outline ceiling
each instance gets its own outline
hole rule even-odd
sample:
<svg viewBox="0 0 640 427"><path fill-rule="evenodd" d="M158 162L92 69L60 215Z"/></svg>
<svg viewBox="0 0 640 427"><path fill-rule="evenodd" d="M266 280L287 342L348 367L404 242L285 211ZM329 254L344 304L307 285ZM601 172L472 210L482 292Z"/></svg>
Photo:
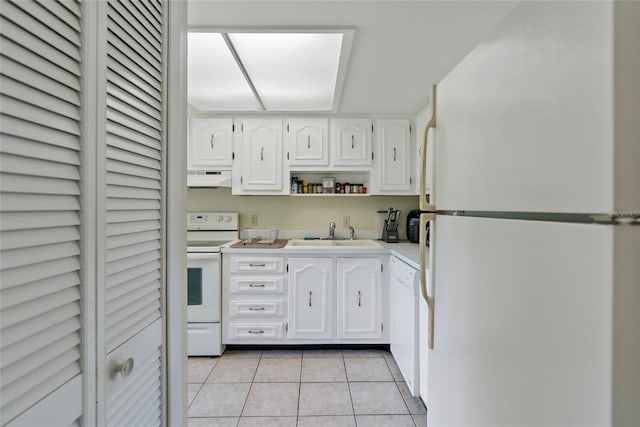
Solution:
<svg viewBox="0 0 640 427"><path fill-rule="evenodd" d="M339 105L336 112L342 114L414 114L426 105L429 86L439 82L515 5L517 1L316 1L298 0L294 1L188 0L188 24L190 29L227 31L247 29L267 29L354 28L355 32Z"/></svg>

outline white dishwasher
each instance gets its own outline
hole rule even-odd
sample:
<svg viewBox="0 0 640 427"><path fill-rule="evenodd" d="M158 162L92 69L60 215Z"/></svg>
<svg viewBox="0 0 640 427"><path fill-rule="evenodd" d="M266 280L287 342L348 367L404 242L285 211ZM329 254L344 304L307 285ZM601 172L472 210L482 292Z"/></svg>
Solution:
<svg viewBox="0 0 640 427"><path fill-rule="evenodd" d="M406 383L413 396L418 397L420 388L419 383L419 352L418 337L419 279L418 270L394 256L391 256L390 263L390 312L391 316L390 349Z"/></svg>

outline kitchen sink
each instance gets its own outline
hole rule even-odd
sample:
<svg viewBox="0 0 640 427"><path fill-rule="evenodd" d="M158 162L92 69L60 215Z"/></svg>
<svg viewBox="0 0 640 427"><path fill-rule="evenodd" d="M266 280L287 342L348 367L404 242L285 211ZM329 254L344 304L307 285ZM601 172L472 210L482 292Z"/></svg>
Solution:
<svg viewBox="0 0 640 427"><path fill-rule="evenodd" d="M306 248L329 248L333 249L342 248L382 248L382 246L376 241L369 239L343 240L319 240L321 239L314 240L292 239L287 243L287 247Z"/></svg>
<svg viewBox="0 0 640 427"><path fill-rule="evenodd" d="M320 239L313 240L295 239L291 239L287 244L288 247L296 246L297 247L313 247L334 246L335 241L331 240L318 240Z"/></svg>
<svg viewBox="0 0 640 427"><path fill-rule="evenodd" d="M335 245L339 247L362 247L379 248L383 247L379 243L373 240L365 239L358 239L356 240L341 240L335 241Z"/></svg>

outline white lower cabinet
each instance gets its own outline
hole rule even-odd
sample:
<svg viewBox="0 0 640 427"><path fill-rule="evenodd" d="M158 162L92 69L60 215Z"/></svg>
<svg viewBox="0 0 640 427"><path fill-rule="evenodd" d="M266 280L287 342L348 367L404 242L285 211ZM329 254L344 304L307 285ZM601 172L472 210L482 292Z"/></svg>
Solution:
<svg viewBox="0 0 640 427"><path fill-rule="evenodd" d="M363 339L376 339L382 337L384 327L382 319L382 285L381 281L382 269L382 264L379 258L337 258L337 287L338 291L337 306L337 338L342 339L356 338Z"/></svg>
<svg viewBox="0 0 640 427"><path fill-rule="evenodd" d="M286 297L285 256L266 256L251 254L246 256L223 256L223 340L224 344L256 342L281 342L284 338L284 334L286 323Z"/></svg>
<svg viewBox="0 0 640 427"><path fill-rule="evenodd" d="M332 339L333 287L334 289L333 258L289 258L289 269L288 276L290 289L289 294L289 322L287 339L311 339L315 338L322 339Z"/></svg>
<svg viewBox="0 0 640 427"><path fill-rule="evenodd" d="M383 305L383 294L387 288L382 278L383 257L379 256L360 257L312 256L264 256L255 254L241 255L233 254L223 255L223 343L228 344L247 344L388 343L388 333L384 331L384 320L388 312Z"/></svg>

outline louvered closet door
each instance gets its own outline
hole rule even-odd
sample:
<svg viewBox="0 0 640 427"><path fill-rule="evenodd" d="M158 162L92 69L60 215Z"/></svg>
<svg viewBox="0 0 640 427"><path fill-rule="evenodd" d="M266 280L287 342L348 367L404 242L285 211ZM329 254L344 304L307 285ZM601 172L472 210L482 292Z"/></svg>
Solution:
<svg viewBox="0 0 640 427"><path fill-rule="evenodd" d="M99 422L106 418L106 426L156 426L163 424L163 325L164 263L163 248L164 148L163 111L165 103L163 47L164 5L158 1L122 1L108 1L102 5L101 14L106 16L106 73L105 124L106 128L104 182L98 182L98 196L104 203L104 258L98 260L98 270L104 261L104 288L104 305L99 309L98 326L105 355L106 409L98 411Z"/></svg>
<svg viewBox="0 0 640 427"><path fill-rule="evenodd" d="M15 1L2 0L0 6L0 93L0 308L0 425L78 425L82 413L81 322L81 174L81 7L74 1L55 2Z"/></svg>

